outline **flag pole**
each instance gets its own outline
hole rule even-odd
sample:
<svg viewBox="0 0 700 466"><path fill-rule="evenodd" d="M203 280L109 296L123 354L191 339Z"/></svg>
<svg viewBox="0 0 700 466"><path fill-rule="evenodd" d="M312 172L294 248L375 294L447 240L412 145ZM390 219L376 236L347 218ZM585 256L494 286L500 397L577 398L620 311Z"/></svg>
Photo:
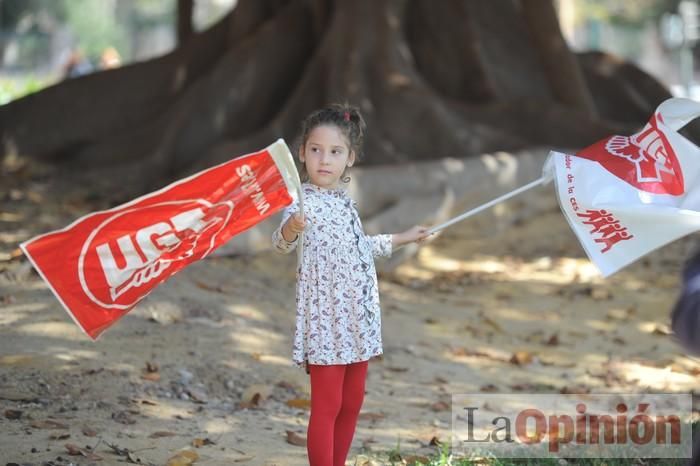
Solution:
<svg viewBox="0 0 700 466"><path fill-rule="evenodd" d="M297 194L299 209L302 215L304 214L303 191L300 178L291 152L284 139L280 138L268 148L270 153L278 167L287 187L289 191L294 190ZM303 232L298 234L297 257L297 264L301 264L303 253Z"/></svg>
<svg viewBox="0 0 700 466"><path fill-rule="evenodd" d="M428 230L428 234L432 234L491 207L533 188L540 185L544 184L550 180L550 176L545 175L531 182L499 197L479 206L449 220L441 224L434 226Z"/></svg>
<svg viewBox="0 0 700 466"><path fill-rule="evenodd" d="M303 190L302 191L300 180L295 169L296 177L295 181L297 184L297 190L299 202L299 209L303 217L304 215ZM299 267L302 261L303 255L303 251L304 233L303 231L299 233L297 248L297 263Z"/></svg>

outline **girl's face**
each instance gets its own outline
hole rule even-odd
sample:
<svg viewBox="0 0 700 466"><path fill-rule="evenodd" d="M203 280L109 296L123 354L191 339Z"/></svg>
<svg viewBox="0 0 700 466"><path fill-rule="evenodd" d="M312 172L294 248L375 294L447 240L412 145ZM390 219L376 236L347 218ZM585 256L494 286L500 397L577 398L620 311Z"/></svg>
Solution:
<svg viewBox="0 0 700 466"><path fill-rule="evenodd" d="M311 130L304 146L300 148L300 161L305 163L310 180L315 185L326 188L336 188L346 167L352 165L355 160L355 154L350 149L345 137L338 127L331 125L320 125Z"/></svg>

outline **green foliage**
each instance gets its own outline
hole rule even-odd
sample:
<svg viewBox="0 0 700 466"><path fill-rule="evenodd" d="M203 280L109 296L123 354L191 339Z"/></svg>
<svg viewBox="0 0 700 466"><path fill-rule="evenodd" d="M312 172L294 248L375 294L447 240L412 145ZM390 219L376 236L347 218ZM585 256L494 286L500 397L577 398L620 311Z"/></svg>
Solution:
<svg viewBox="0 0 700 466"><path fill-rule="evenodd" d="M72 34L79 49L94 63L98 61L101 54L106 47L114 47L120 55L128 60L131 49L130 35L140 30L165 25L173 27L175 20L175 2L158 0L135 0L128 2L120 0L0 0L0 32L14 42L19 49L17 62L20 67L31 68L47 60L50 52L49 34L58 27L65 26Z"/></svg>
<svg viewBox="0 0 700 466"><path fill-rule="evenodd" d="M418 466L563 466L686 466L687 460L683 459L662 459L598 458L571 458L567 459L551 458L534 458L530 459L510 458L498 458L491 456L487 458L471 459L456 457L452 454L450 442L446 441L437 446L434 454L430 455L427 463L419 461L406 463L406 458L412 457L412 453L401 450L400 438L398 438L396 447L385 453L370 454L364 453L365 458L374 460L379 464ZM700 428L700 423L695 422L692 429Z"/></svg>
<svg viewBox="0 0 700 466"><path fill-rule="evenodd" d="M679 0L576 0L575 6L578 11L579 19L588 18L603 22L611 23L633 27L640 27L649 20L656 20L665 12L677 10Z"/></svg>
<svg viewBox="0 0 700 466"><path fill-rule="evenodd" d="M118 28L111 11L105 6L109 3L90 0L63 0L67 23L87 56L95 60L105 48L113 45L122 55L126 48L126 38L122 30Z"/></svg>
<svg viewBox="0 0 700 466"><path fill-rule="evenodd" d="M50 85L50 82L38 79L34 77L30 77L30 78L20 82L0 79L0 105L3 105L11 101L25 96L38 91Z"/></svg>

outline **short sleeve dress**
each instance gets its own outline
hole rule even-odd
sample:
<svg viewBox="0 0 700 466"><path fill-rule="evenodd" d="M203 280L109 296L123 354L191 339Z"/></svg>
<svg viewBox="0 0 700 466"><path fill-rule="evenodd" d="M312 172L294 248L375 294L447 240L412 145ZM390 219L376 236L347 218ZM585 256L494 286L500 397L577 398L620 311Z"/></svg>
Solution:
<svg viewBox="0 0 700 466"><path fill-rule="evenodd" d="M364 233L355 202L344 188L324 188L305 182L302 186L304 198L304 209L307 225L303 238L303 257L297 269L296 304L296 326L293 345L292 358L297 367L303 368L305 363L322 365L345 364L367 360L382 353L381 317L377 278L373 257L381 256L390 257L392 252L392 240L389 234L368 236ZM299 211L296 203L285 208L281 224L272 234L273 247L278 252L289 253L297 246L298 238L289 243L281 236L281 228L292 213Z"/></svg>

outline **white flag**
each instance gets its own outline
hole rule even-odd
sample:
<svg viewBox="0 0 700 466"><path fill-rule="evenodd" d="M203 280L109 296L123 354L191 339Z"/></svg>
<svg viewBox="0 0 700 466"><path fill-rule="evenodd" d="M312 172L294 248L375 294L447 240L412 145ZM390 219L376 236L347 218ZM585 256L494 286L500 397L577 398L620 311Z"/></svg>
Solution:
<svg viewBox="0 0 700 466"><path fill-rule="evenodd" d="M611 136L572 155L552 151L545 165L545 176L553 176L561 209L592 262L599 268L603 276L608 276L657 248L700 229L700 149L677 131L700 115L700 103L687 99L673 98L662 102L643 130L631 136Z"/></svg>

